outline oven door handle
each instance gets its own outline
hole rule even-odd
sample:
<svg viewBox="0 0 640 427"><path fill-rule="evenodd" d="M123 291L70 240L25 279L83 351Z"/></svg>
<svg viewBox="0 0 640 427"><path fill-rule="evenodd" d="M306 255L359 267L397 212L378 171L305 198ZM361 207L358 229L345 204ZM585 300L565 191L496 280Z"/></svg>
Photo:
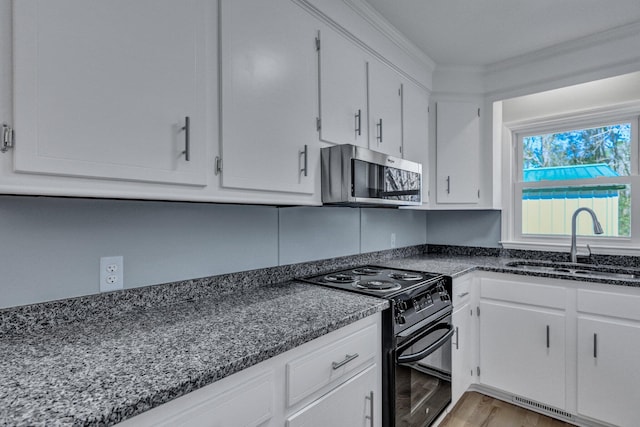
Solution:
<svg viewBox="0 0 640 427"><path fill-rule="evenodd" d="M426 357L432 353L436 350L446 341L453 335L455 331L452 324L446 324L441 326L439 325L434 328L428 330L423 336L427 335L438 329L448 329L447 333L444 335L431 345L420 351L416 353L405 355L401 355L397 357L397 363L410 363L418 361Z"/></svg>

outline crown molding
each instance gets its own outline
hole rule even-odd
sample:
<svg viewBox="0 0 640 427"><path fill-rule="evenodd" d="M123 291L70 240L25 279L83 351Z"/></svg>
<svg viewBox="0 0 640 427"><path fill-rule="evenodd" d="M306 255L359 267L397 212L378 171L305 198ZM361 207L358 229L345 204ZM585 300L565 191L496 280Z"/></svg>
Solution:
<svg viewBox="0 0 640 427"><path fill-rule="evenodd" d="M410 41L387 20L371 6L363 0L343 0L343 2L377 30L390 40L404 52L428 67L428 69L431 73L435 68L437 64L420 49Z"/></svg>
<svg viewBox="0 0 640 427"><path fill-rule="evenodd" d="M484 74L486 71L486 66L478 65L462 65L440 64L436 64L435 69L436 72L451 72L473 74Z"/></svg>

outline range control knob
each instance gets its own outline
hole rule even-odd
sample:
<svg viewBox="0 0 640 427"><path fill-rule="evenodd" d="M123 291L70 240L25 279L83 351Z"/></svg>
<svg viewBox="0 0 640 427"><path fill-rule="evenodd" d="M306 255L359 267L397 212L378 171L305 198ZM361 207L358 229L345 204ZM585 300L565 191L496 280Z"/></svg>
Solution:
<svg viewBox="0 0 640 427"><path fill-rule="evenodd" d="M396 318L396 323L402 325L406 323L406 320L404 316L402 315L397 315Z"/></svg>
<svg viewBox="0 0 640 427"><path fill-rule="evenodd" d="M406 301L399 301L397 304L397 308L399 312L403 312L407 310L408 307Z"/></svg>

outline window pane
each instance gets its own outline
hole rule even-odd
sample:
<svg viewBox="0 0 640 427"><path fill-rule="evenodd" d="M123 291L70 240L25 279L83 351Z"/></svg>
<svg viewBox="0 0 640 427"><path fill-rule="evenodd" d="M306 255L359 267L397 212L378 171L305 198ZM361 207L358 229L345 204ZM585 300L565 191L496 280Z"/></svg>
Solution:
<svg viewBox="0 0 640 427"><path fill-rule="evenodd" d="M610 237L630 237L631 208L630 185L617 184L615 185L559 187L553 188L527 188L522 191L522 234L537 235L571 235L571 218L576 209L580 207L588 207L594 210L604 230L603 236ZM577 227L577 234L593 236L593 227L590 215L586 213L579 213Z"/></svg>
<svg viewBox="0 0 640 427"><path fill-rule="evenodd" d="M523 137L523 181L528 182L557 180L570 180L617 176L627 176L631 173L630 150L631 124L626 123L594 128L581 129L560 133L553 133Z"/></svg>

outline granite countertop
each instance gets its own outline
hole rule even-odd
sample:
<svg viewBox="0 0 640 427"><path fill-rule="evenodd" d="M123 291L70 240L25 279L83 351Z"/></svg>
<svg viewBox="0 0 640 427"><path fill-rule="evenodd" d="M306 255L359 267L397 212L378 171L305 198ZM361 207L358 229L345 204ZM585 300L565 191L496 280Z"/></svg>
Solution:
<svg viewBox="0 0 640 427"><path fill-rule="evenodd" d="M388 307L388 301L295 281L290 277L302 277L352 266L372 264L444 274L455 278L477 270L632 286L640 286L640 279L623 280L599 277L572 276L509 266L509 262L536 258L505 256L481 250L470 253L424 253L422 246L394 252L382 258L377 253L225 275L9 309L0 310L0 425L22 426L53 425L112 425L202 387ZM629 258L629 266L636 267L637 258Z"/></svg>
<svg viewBox="0 0 640 427"><path fill-rule="evenodd" d="M455 278L473 271L486 271L539 277L543 277L622 286L640 287L640 279L608 277L600 275L578 275L546 271L538 271L534 269L508 265L514 262L520 262L527 263L532 262L532 258L501 256L471 255L439 254L427 253L399 259L385 261L380 265L411 270L425 271L443 274ZM623 272L626 266L604 265L594 264L593 267ZM559 266L563 264L560 260L553 263L546 261L551 265ZM640 275L640 270L633 268L636 272ZM635 263L631 267L637 267Z"/></svg>
<svg viewBox="0 0 640 427"><path fill-rule="evenodd" d="M93 317L29 329L18 329L0 332L0 425L24 426L48 425L111 425L253 365L386 308L388 301L292 281L278 284L268 284L226 295L212 294L191 301L123 309L123 313L100 315L97 311Z"/></svg>

